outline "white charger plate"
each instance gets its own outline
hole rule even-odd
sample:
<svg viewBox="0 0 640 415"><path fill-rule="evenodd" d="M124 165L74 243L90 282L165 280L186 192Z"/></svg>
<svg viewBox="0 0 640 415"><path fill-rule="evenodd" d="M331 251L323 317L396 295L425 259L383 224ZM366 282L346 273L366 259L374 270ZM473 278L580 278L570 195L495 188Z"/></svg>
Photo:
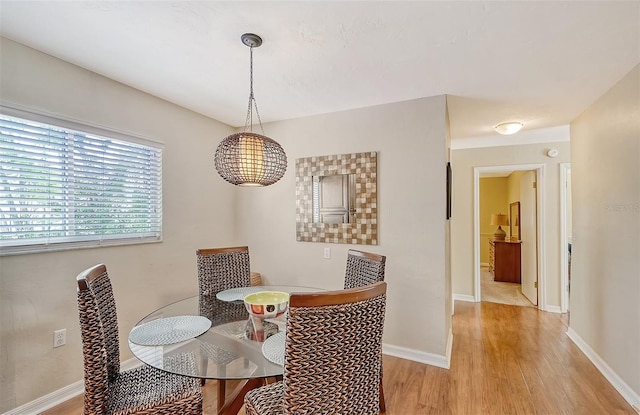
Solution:
<svg viewBox="0 0 640 415"><path fill-rule="evenodd" d="M281 331L267 338L264 342L262 346L262 353L266 359L283 367L284 363L284 356L285 348L286 332Z"/></svg>
<svg viewBox="0 0 640 415"><path fill-rule="evenodd" d="M257 292L264 291L264 288L260 287L241 287L237 288L234 288L221 291L216 294L216 298L222 301L228 302L243 301L246 296L253 293Z"/></svg>
<svg viewBox="0 0 640 415"><path fill-rule="evenodd" d="M189 340L202 334L208 330L211 326L211 321L204 316L187 315L183 316L169 317L150 321L133 328L129 336L129 340L135 344L147 346L154 346L171 344Z"/></svg>

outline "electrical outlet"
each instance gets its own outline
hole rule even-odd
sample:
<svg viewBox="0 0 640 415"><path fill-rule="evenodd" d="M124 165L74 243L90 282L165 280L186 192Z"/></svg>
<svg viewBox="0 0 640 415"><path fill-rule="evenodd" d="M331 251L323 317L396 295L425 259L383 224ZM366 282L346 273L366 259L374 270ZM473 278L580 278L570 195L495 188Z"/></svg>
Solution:
<svg viewBox="0 0 640 415"><path fill-rule="evenodd" d="M62 346L66 344L66 329L62 329L54 331L53 342L53 348Z"/></svg>
<svg viewBox="0 0 640 415"><path fill-rule="evenodd" d="M331 248L324 248L323 258L326 259L330 259L331 257Z"/></svg>

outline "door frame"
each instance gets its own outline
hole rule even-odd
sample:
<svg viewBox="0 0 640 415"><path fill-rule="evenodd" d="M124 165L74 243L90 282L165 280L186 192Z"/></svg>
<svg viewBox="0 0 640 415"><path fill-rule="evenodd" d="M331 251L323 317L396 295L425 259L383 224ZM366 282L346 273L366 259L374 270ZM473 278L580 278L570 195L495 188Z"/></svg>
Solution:
<svg viewBox="0 0 640 415"><path fill-rule="evenodd" d="M568 247L568 240L567 225L568 221L567 216L568 215L567 196L568 192L567 185L568 177L571 170L571 163L560 163L560 235L561 245L560 249L561 277L561 313L567 313L569 309L569 281L568 268L569 264Z"/></svg>
<svg viewBox="0 0 640 415"><path fill-rule="evenodd" d="M480 247L480 222L479 218L480 194L480 175L483 173L488 173L522 171L535 171L537 187L536 200L537 255L538 285L538 303L537 308L541 310L546 310L546 297L545 293L546 271L546 255L545 250L546 244L545 221L545 202L544 197L545 193L544 164L523 164L519 165L505 165L478 167L474 167L473 174L473 201L474 207L473 212L474 216L473 220L474 250L474 302L481 302L481 294Z"/></svg>

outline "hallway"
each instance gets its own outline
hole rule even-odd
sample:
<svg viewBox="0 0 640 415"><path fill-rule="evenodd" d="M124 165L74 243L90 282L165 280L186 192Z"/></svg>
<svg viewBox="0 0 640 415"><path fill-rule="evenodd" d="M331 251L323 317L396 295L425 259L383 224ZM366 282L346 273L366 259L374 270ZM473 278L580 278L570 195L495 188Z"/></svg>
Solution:
<svg viewBox="0 0 640 415"><path fill-rule="evenodd" d="M520 284L505 282L497 282L493 280L493 274L488 271L488 267L484 266L481 269L481 301L529 307L535 307L522 293Z"/></svg>

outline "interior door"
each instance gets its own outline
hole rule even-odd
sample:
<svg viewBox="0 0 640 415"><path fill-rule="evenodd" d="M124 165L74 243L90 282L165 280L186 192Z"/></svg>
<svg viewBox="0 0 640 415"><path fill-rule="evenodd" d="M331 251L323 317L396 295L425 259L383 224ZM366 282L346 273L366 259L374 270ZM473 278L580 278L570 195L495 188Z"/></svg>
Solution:
<svg viewBox="0 0 640 415"><path fill-rule="evenodd" d="M538 305L538 295L537 248L537 200L536 177L535 171L529 171L521 177L520 186L520 194L521 198L520 211L521 238L522 242L521 247L521 286L522 292L534 305Z"/></svg>
<svg viewBox="0 0 640 415"><path fill-rule="evenodd" d="M347 174L343 175L320 176L318 185L319 207L320 222L329 224L338 223L351 223L349 205L352 192L350 192L349 179L350 175Z"/></svg>

